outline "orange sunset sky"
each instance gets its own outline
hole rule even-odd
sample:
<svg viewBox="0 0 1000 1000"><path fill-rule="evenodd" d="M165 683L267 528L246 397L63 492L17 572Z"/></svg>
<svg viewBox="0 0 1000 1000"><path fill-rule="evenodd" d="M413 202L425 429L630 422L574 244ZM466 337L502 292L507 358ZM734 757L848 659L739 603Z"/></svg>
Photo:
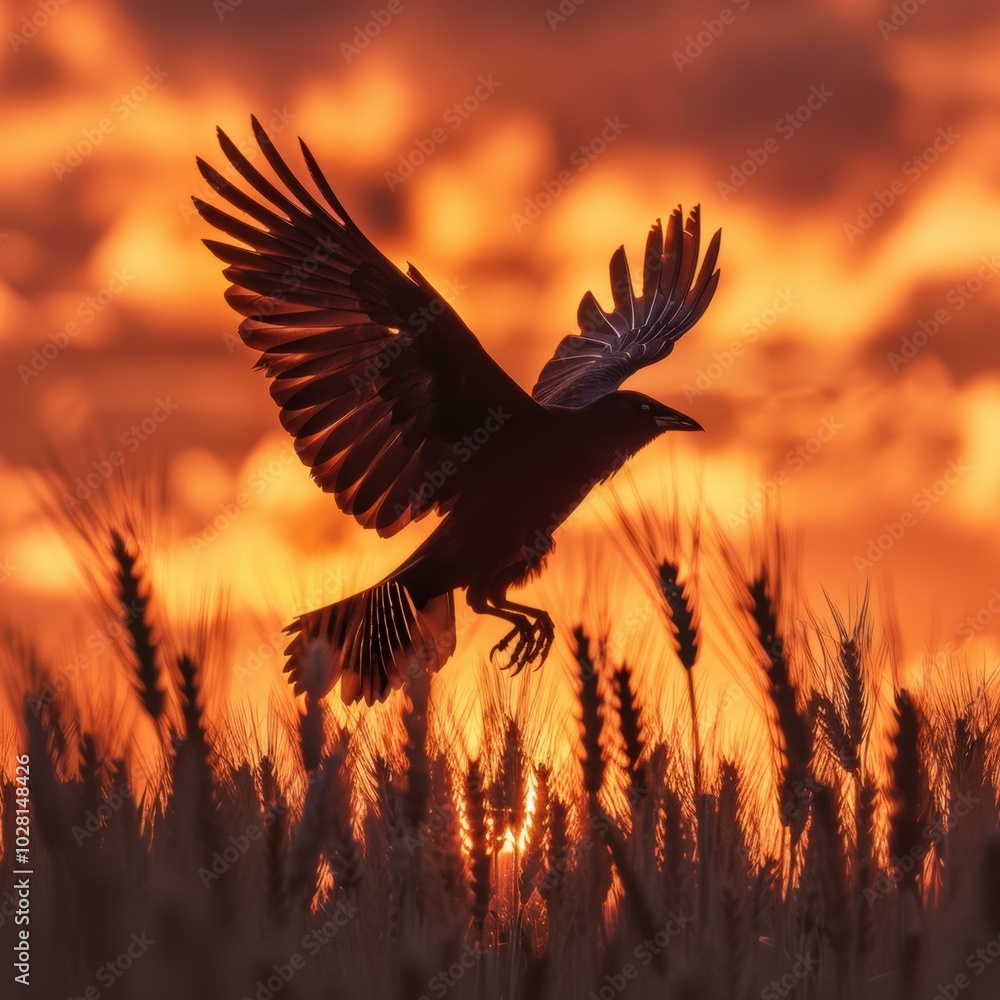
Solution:
<svg viewBox="0 0 1000 1000"><path fill-rule="evenodd" d="M634 463L635 483L658 491L675 476L691 505L699 495L737 541L769 495L801 544L804 588L812 602L856 596L870 574L877 595L891 587L911 664L933 645L992 667L1000 638L1000 546L994 526L1000 489L1000 83L996 5L986 2L839 0L793 5L764 0L679 4L562 0L492 4L399 0L336 4L219 0L117 3L106 0L6 0L0 7L0 589L4 616L61 654L91 612L69 548L38 498L39 473L57 459L99 494L110 487L101 471L116 452L127 475L163 474L169 530L162 543L160 606L165 617L191 615L202 593L228 592L240 644L250 646L300 608L372 580L405 557L428 525L381 542L338 512L295 458L251 353L239 343L219 264L199 242L212 234L191 208L190 195L214 198L195 168L195 154L221 168L215 125L246 147L253 111L297 167L296 136L306 139L353 218L397 265L412 260L446 295L496 358L527 388L561 337L575 329L576 304L589 287L607 305L609 256L623 242L636 266L651 221L700 202L705 229L723 228L720 286L708 313L668 359L630 382L701 421L707 433L653 444ZM567 574L569 540L605 532L598 497L563 531L552 571Z"/></svg>

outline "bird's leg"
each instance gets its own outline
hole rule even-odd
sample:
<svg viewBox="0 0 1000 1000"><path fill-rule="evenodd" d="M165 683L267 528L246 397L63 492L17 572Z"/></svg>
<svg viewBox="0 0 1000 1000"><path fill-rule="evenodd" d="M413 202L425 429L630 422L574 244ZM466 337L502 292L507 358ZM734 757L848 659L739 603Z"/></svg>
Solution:
<svg viewBox="0 0 1000 1000"><path fill-rule="evenodd" d="M470 588L467 594L468 601L473 610L478 614L488 615L500 618L512 624L512 629L491 649L491 661L495 658L496 654L504 652L512 640L518 639L516 650L520 650L523 645L530 641L533 627L532 621L523 614L516 611L497 607L491 602L488 593Z"/></svg>
<svg viewBox="0 0 1000 1000"><path fill-rule="evenodd" d="M548 612L508 600L506 596L508 581L503 574L494 580L488 595L491 613L505 618L504 612L518 616L515 627L494 647L494 652L504 652L513 639L518 638L507 667L512 667L515 676L527 665L535 661L540 666L546 659L554 639L554 625Z"/></svg>
<svg viewBox="0 0 1000 1000"><path fill-rule="evenodd" d="M497 655L505 652L512 641L517 640L511 659L511 665L517 663L523 652L531 644L533 624L531 620L520 614L507 614L500 610L491 607L486 613L512 621L514 627L497 642L491 651L490 657L493 662ZM515 674L519 671L520 667L515 670Z"/></svg>
<svg viewBox="0 0 1000 1000"><path fill-rule="evenodd" d="M517 675L526 663L531 661L529 654L534 642L534 623L526 617L519 616L518 621L514 628L501 639L493 648L491 652L491 661L495 659L496 654L505 652L513 639L517 639L509 662L500 669L508 669L514 667L513 676Z"/></svg>
<svg viewBox="0 0 1000 1000"><path fill-rule="evenodd" d="M527 625L527 632L524 636L524 642L519 642L512 656L511 663L514 668L513 675L517 674L530 663L535 662L538 667L545 661L553 644L555 632L553 621L547 612L517 603L504 601L502 608L522 614ZM501 652L513 636L512 632L499 646ZM533 620L528 617L533 615Z"/></svg>

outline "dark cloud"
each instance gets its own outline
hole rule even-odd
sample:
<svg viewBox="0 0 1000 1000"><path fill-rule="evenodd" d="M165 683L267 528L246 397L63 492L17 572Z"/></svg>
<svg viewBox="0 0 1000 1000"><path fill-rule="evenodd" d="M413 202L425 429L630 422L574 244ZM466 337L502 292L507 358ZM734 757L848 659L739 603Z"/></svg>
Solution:
<svg viewBox="0 0 1000 1000"><path fill-rule="evenodd" d="M987 259L950 280L938 280L922 283L902 304L891 320L879 330L865 347L866 364L875 374L887 378L903 372L921 358L934 357L944 365L956 386L1000 368L1000 308L996 304L996 289L1000 292L1000 279ZM994 276L984 283L979 273Z"/></svg>

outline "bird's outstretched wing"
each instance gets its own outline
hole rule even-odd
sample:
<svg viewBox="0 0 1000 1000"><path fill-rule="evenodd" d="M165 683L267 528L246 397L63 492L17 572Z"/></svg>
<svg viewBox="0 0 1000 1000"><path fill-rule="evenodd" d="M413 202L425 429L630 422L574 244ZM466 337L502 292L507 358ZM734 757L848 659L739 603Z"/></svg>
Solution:
<svg viewBox="0 0 1000 1000"><path fill-rule="evenodd" d="M198 167L216 192L258 225L250 225L195 197L196 208L208 222L246 247L206 240L207 247L226 264L227 300L245 318L238 329L245 344L262 353L257 366L265 371L284 426L294 437L297 452L323 490L333 493L340 508L385 537L432 510L447 511L462 487L462 462L456 457L455 444L484 426L492 409L512 417L541 408L501 369L451 307L412 265L404 276L361 232L342 207L306 145L300 142L307 167L326 205L321 204L288 167L257 120L252 119L256 141L285 191L270 182L220 129L219 139L223 152L254 193L248 194L199 158Z"/></svg>
<svg viewBox="0 0 1000 1000"><path fill-rule="evenodd" d="M641 296L635 296L624 247L619 247L610 260L610 274L614 307L609 313L602 309L591 291L585 294L578 309L579 333L566 336L542 370L531 394L539 403L576 407L583 406L619 387L630 375L670 354L675 342L698 320L710 302L718 282L719 270L714 270L722 232L717 230L709 245L696 280L700 235L700 211L695 206L683 227L681 208L676 208L669 219L665 240L659 220L652 226L646 243Z"/></svg>

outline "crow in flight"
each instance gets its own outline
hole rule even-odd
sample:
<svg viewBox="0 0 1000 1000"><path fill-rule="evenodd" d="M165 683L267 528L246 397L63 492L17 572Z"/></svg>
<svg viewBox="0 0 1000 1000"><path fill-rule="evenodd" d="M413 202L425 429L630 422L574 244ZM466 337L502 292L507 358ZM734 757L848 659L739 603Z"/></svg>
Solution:
<svg viewBox="0 0 1000 1000"><path fill-rule="evenodd" d="M471 609L509 622L510 630L494 648L515 672L547 657L555 632L549 613L509 600L507 593L539 572L553 545L552 534L589 492L664 430L701 430L697 421L649 397L618 388L632 373L665 357L707 308L717 286L720 232L714 233L699 271L699 208L683 223L679 207L671 215L665 233L657 220L646 239L640 296L634 290L623 246L609 262L614 307L606 312L589 291L578 308L579 333L564 337L529 395L491 357L450 305L412 264L404 275L367 239L339 202L309 149L300 141L302 155L325 206L289 168L257 120L252 119L256 142L285 190L270 182L220 129L221 150L255 194L248 194L199 158L198 168L214 190L256 226L195 198L196 208L209 223L244 246L206 240L207 247L226 264L227 300L243 318L238 330L245 345L257 351L283 424L319 487L334 494L338 507L385 538L433 511L442 517L436 528L405 563L372 588L294 620L286 668L298 692L321 698L339 679L344 702L382 700L417 670L437 670L456 649L454 590L464 589Z"/></svg>

